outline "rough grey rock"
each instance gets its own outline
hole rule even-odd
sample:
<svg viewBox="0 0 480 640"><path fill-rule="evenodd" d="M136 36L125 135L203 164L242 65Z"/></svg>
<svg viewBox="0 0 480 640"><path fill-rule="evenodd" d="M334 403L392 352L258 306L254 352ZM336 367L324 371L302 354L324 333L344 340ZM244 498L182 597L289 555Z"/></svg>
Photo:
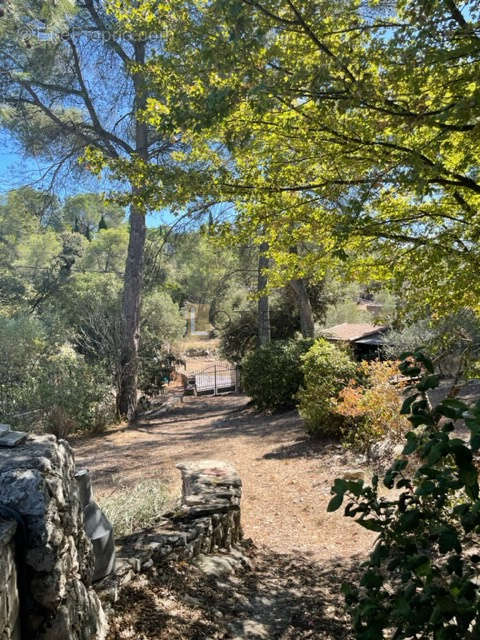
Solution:
<svg viewBox="0 0 480 640"><path fill-rule="evenodd" d="M212 575L218 578L233 574L244 569L253 569L252 560L244 554L238 549L232 549L228 552L211 554L211 555L200 554L193 562L194 565L207 575Z"/></svg>
<svg viewBox="0 0 480 640"><path fill-rule="evenodd" d="M388 468L396 458L401 458L404 446L404 443L396 443L388 438L382 440L373 444L369 452L369 458L375 468L382 470Z"/></svg>
<svg viewBox="0 0 480 640"><path fill-rule="evenodd" d="M93 566L91 545L83 529L83 515L79 499L77 483L74 478L74 458L69 445L64 441L59 441L53 436L41 436L29 435L25 442L8 451L0 448L0 493L2 503L18 512L21 516L25 525L26 547L23 551L28 596L31 605L23 617L24 637L32 640L104 640L107 628L105 616L97 595L90 585Z"/></svg>
<svg viewBox="0 0 480 640"><path fill-rule="evenodd" d="M203 573L217 577L221 577L235 573L235 566L228 556L216 555L218 554L210 555L206 555L200 554L194 561L194 565L202 571Z"/></svg>
<svg viewBox="0 0 480 640"><path fill-rule="evenodd" d="M7 447L9 448L14 447L25 442L28 434L24 432L20 432L8 430L3 430L5 431L0 431L0 447Z"/></svg>
<svg viewBox="0 0 480 640"><path fill-rule="evenodd" d="M346 471L342 474L342 478L345 480L361 480L366 481L367 475L364 469L352 469Z"/></svg>
<svg viewBox="0 0 480 640"><path fill-rule="evenodd" d="M17 586L17 571L15 563L15 546L14 537L17 526L16 522L0 520L0 583L1 587L0 592L0 638L3 640L20 640L19 598Z"/></svg>

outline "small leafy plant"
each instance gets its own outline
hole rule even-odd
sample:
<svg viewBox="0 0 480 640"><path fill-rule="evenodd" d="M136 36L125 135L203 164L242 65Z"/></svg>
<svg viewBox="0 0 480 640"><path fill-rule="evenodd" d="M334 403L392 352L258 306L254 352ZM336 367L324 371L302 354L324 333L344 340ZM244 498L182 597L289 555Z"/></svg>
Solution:
<svg viewBox="0 0 480 640"><path fill-rule="evenodd" d="M328 511L336 511L347 500L345 515L354 518L362 526L379 534L371 557L363 565L363 575L358 586L346 584L343 589L352 618L355 635L358 640L400 639L415 638L442 640L471 640L480 638L480 594L479 585L480 551L477 540L480 529L480 508L478 474L473 457L480 448L480 401L472 408L454 397L447 397L433 409L426 393L440 384L431 362L422 352L403 353L400 371L414 382L413 392L403 403L401 413L408 416L413 429L407 433L403 456L395 461L382 480L387 489L395 489L391 498L379 496L379 477L373 476L372 486L365 486L363 481L335 480ZM468 442L454 436L454 422L463 418L470 433ZM416 457L415 471L411 477L408 464L412 456Z"/></svg>

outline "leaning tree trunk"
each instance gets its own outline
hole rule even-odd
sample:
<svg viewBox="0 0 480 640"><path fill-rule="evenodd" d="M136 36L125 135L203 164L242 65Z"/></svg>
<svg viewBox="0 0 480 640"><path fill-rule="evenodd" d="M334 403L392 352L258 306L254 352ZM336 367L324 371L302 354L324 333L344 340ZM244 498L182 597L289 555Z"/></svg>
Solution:
<svg viewBox="0 0 480 640"><path fill-rule="evenodd" d="M117 400L117 408L120 415L132 418L135 413L137 402L138 356L140 334L141 295L143 282L144 252L146 234L145 211L135 202L130 209L130 233L124 281L122 319L123 323L123 342L122 349L120 390ZM135 146L137 156L148 162L148 146L147 127L145 123L135 120ZM134 74L135 98L135 113L145 108L146 102L146 93L140 74ZM145 42L135 42L135 59L138 64L145 64ZM132 196L138 194L138 187L132 187Z"/></svg>
<svg viewBox="0 0 480 640"><path fill-rule="evenodd" d="M312 307L310 299L308 295L306 284L304 279L299 278L290 281L290 285L295 295L297 306L299 311L301 332L304 338L314 338L314 319Z"/></svg>
<svg viewBox="0 0 480 640"><path fill-rule="evenodd" d="M258 342L260 346L267 344L271 341L270 310L269 309L269 299L268 295L261 295L258 300ZM267 276L265 272L269 265L269 260L266 254L268 247L268 243L262 242L259 248L258 273L258 292L260 293L267 288Z"/></svg>

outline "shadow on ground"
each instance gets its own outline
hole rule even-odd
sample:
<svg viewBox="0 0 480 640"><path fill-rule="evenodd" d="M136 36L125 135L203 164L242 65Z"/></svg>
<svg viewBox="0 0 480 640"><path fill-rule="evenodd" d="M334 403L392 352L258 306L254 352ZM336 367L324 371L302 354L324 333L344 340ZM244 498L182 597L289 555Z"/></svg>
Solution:
<svg viewBox="0 0 480 640"><path fill-rule="evenodd" d="M115 608L115 614L108 640L119 640L123 638L140 638L147 640L191 640L208 639L283 640L322 639L350 640L349 622L344 610L341 583L354 580L358 571L359 558L351 558L319 564L300 554L279 554L268 550L256 551L256 569L221 577L206 575L191 565L168 565L156 576L140 577L123 589Z"/></svg>
<svg viewBox="0 0 480 640"><path fill-rule="evenodd" d="M258 414L249 404L247 396L231 396L227 398L211 398L206 401L195 398L186 400L183 406L173 409L161 417L140 419L133 425L118 432L76 441L76 455L79 463L90 468L94 482L108 486L117 482L117 475L127 467L130 474L140 471L146 477L156 477L171 474L171 469L165 468L166 453L172 450L179 451L177 461L186 456L193 459L215 457L217 442L247 437L267 442L272 438L276 440L271 453L266 454L264 458L301 457L311 457L321 450L321 445L301 436L301 442L290 445L291 441L299 438L301 420L296 411L273 415ZM289 441L287 446L277 444L279 439ZM132 447L132 437L138 433L138 437Z"/></svg>
<svg viewBox="0 0 480 640"><path fill-rule="evenodd" d="M277 459L310 458L316 458L326 454L327 447L337 444L333 441L329 440L316 440L306 436L298 438L295 442L280 446L268 453L264 454L263 459Z"/></svg>

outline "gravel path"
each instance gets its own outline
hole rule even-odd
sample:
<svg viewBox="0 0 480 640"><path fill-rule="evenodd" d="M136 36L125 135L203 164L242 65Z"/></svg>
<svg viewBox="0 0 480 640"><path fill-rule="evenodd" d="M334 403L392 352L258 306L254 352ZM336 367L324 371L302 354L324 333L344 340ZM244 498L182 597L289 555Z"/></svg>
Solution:
<svg viewBox="0 0 480 640"><path fill-rule="evenodd" d="M108 640L314 640L352 640L339 586L343 582L352 580L358 569L358 559L325 562L320 565L299 554L279 554L265 550L249 550L255 564L253 570L245 570L226 575L207 573L193 565L179 564L168 565L154 575L141 575L122 589L120 599L116 604ZM218 557L207 556L209 561L217 561Z"/></svg>
<svg viewBox="0 0 480 640"><path fill-rule="evenodd" d="M245 396L223 396L215 398L186 398L183 404L167 413L152 414L134 426L74 443L77 463L91 469L96 495L109 491L118 483L129 484L148 477L162 478L173 495L179 495L180 479L174 464L187 459L215 458L234 463L243 481L242 520L246 539L251 539L256 568L230 577L232 585L219 587L214 578L188 566L180 567L160 575L140 578L126 588L116 609L119 627L112 631L111 639L132 638L136 640L248 638L275 638L286 640L297 638L348 638L342 610L341 581L350 579L362 556L371 548L374 536L340 513L326 514L333 479L352 469L352 462L335 443L311 442L303 433L301 420L295 412L271 416L259 415L247 406L248 400ZM155 619L153 626L143 629L144 622L153 615Z"/></svg>

